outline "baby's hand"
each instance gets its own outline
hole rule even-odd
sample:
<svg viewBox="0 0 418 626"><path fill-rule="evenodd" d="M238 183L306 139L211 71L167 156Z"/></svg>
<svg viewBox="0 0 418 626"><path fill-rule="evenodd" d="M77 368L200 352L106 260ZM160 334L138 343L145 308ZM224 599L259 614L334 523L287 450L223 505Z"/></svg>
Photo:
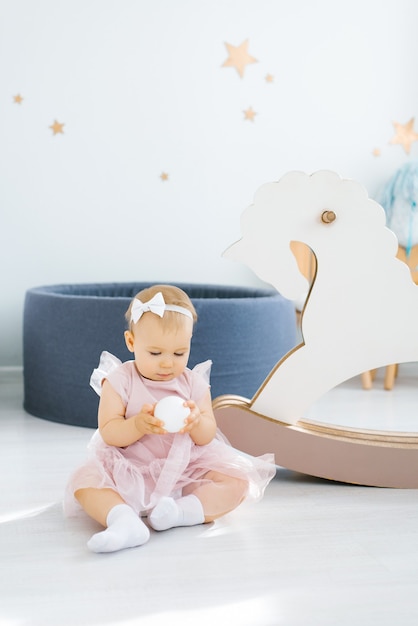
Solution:
<svg viewBox="0 0 418 626"><path fill-rule="evenodd" d="M186 433L190 432L193 428L199 424L201 417L200 409L195 402L190 400L184 403L185 406L189 407L190 413L185 420L185 426L178 432L182 433Z"/></svg>
<svg viewBox="0 0 418 626"><path fill-rule="evenodd" d="M136 415L134 417L136 429L143 435L150 434L165 434L166 432L163 427L163 422L154 416L154 406L150 404L144 404L140 412Z"/></svg>

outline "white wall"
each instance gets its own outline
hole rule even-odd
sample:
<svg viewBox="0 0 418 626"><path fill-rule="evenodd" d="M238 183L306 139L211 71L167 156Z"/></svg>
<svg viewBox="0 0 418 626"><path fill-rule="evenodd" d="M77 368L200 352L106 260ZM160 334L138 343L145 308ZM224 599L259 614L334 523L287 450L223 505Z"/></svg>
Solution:
<svg viewBox="0 0 418 626"><path fill-rule="evenodd" d="M223 250L240 236L239 216L262 183L279 179L289 169L312 172L326 167L364 184L371 195L402 164L418 155L417 142L408 156L401 146L388 143L394 134L393 121L404 123L418 114L417 41L418 2L408 0L182 0L0 0L0 294L0 366L21 365L21 325L25 290L31 286L67 282L154 280L203 283L258 284L250 270L220 257ZM224 41L236 46L249 38L249 51L259 62L248 66L242 80L234 69L221 66L228 56ZM64 134L53 135L50 127L55 119L64 124ZM243 110L251 106L257 113L254 123L244 119ZM159 179L162 171L169 172L169 181ZM18 93L24 98L20 105L12 100ZM274 75L274 83L264 81L267 73ZM371 155L374 148L382 150L379 157Z"/></svg>

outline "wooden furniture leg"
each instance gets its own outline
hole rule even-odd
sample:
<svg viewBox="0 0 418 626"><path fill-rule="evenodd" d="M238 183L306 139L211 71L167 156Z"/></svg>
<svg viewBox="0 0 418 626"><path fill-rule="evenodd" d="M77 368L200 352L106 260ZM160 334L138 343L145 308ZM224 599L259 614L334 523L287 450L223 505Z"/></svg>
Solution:
<svg viewBox="0 0 418 626"><path fill-rule="evenodd" d="M362 384L363 389L368 390L372 388L372 378L371 371L366 371L361 374L361 378Z"/></svg>
<svg viewBox="0 0 418 626"><path fill-rule="evenodd" d="M397 364L387 365L385 372L384 383L384 389L387 390L391 390L393 387L395 378L397 374Z"/></svg>

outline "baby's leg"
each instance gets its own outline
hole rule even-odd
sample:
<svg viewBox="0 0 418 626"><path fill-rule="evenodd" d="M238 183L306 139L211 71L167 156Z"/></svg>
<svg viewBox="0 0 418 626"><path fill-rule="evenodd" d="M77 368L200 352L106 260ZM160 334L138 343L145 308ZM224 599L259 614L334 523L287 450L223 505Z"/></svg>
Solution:
<svg viewBox="0 0 418 626"><path fill-rule="evenodd" d="M119 494L111 489L86 488L77 490L74 495L88 515L107 528L103 531L92 536L87 545L94 552L111 552L130 547L140 546L149 539L149 530L132 508L126 504Z"/></svg>
<svg viewBox="0 0 418 626"><path fill-rule="evenodd" d="M74 495L86 513L92 518L103 526L107 527L107 515L114 506L121 504L125 504L125 502L117 492L111 489L84 488L76 491Z"/></svg>
<svg viewBox="0 0 418 626"><path fill-rule="evenodd" d="M248 483L244 480L236 478L214 471L210 471L203 477L210 481L197 488L193 485L183 490L183 497L176 499L165 497L160 500L149 516L150 525L156 530L164 530L178 526L186 526L210 522L234 509L241 503L245 496L248 488Z"/></svg>
<svg viewBox="0 0 418 626"><path fill-rule="evenodd" d="M205 522L211 522L237 508L244 499L248 490L248 482L243 479L237 478L215 471L210 471L202 478L211 481L195 488L192 484L184 489L184 493L193 493L201 502L205 517Z"/></svg>

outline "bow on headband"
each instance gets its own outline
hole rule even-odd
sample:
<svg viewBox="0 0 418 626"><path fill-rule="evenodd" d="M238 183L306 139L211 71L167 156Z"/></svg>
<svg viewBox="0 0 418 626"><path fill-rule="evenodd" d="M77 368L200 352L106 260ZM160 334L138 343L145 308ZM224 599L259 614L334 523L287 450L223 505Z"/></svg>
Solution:
<svg viewBox="0 0 418 626"><path fill-rule="evenodd" d="M175 305L166 305L162 293L158 292L155 296L148 301L144 303L140 300L136 298L133 303L131 311L131 321L136 324L145 312L151 312L162 318L164 315L165 311L172 311L180 313L188 317L193 320L193 315L188 309Z"/></svg>

